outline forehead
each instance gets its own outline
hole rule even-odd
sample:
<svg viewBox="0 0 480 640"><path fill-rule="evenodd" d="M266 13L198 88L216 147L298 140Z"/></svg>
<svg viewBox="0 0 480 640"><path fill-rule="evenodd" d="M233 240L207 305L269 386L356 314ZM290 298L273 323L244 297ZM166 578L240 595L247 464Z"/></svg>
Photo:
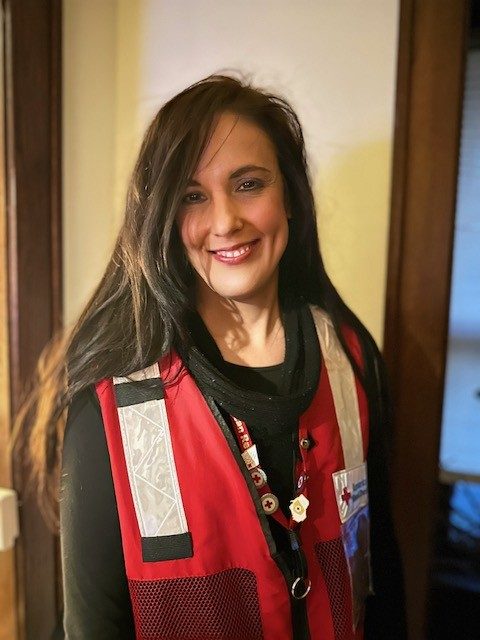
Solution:
<svg viewBox="0 0 480 640"><path fill-rule="evenodd" d="M215 123L213 132L201 157L194 176L223 169L227 171L244 164L257 164L262 163L272 169L277 167L276 151L270 139L260 127L246 118L232 113L225 113L220 115Z"/></svg>

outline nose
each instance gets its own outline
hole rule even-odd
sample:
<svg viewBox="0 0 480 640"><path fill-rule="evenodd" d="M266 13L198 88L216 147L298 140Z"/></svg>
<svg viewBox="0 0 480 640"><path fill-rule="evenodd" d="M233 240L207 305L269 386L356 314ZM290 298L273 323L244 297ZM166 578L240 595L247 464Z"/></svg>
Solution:
<svg viewBox="0 0 480 640"><path fill-rule="evenodd" d="M211 214L211 222L210 229L211 233L217 236L228 236L243 228L243 222L240 208L233 198L227 195L218 196L213 200Z"/></svg>

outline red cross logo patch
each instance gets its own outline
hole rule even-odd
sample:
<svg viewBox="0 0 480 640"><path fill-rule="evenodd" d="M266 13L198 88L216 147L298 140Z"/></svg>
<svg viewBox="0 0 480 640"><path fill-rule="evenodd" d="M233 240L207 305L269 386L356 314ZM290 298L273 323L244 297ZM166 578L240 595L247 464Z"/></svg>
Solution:
<svg viewBox="0 0 480 640"><path fill-rule="evenodd" d="M341 498L348 506L348 504L351 498L351 492L349 492L347 487L344 488Z"/></svg>

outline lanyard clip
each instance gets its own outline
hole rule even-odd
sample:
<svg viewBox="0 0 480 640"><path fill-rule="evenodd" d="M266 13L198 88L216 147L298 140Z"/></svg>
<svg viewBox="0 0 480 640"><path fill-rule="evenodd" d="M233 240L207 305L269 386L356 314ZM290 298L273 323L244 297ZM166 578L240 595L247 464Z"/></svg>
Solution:
<svg viewBox="0 0 480 640"><path fill-rule="evenodd" d="M296 557L297 571L297 575L291 587L291 594L294 599L299 600L304 599L310 591L311 587L311 580L302 574L306 571L306 566L299 538L296 532L290 529L288 532L291 548ZM299 572L303 575L298 576Z"/></svg>
<svg viewBox="0 0 480 640"><path fill-rule="evenodd" d="M297 577L293 583L291 589L291 594L294 599L299 600L303 599L307 596L311 589L311 579L303 577Z"/></svg>

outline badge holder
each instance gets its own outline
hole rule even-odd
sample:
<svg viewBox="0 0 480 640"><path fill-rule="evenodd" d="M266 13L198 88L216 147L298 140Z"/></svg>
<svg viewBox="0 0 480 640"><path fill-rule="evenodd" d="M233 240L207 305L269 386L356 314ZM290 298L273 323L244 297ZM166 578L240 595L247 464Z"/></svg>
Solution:
<svg viewBox="0 0 480 640"><path fill-rule="evenodd" d="M353 629L356 630L363 622L365 602L367 596L373 593L371 574L370 549L370 526L368 500L368 488L366 462L356 467L336 472L332 475L341 523L341 534L350 580L352 600L352 611Z"/></svg>

